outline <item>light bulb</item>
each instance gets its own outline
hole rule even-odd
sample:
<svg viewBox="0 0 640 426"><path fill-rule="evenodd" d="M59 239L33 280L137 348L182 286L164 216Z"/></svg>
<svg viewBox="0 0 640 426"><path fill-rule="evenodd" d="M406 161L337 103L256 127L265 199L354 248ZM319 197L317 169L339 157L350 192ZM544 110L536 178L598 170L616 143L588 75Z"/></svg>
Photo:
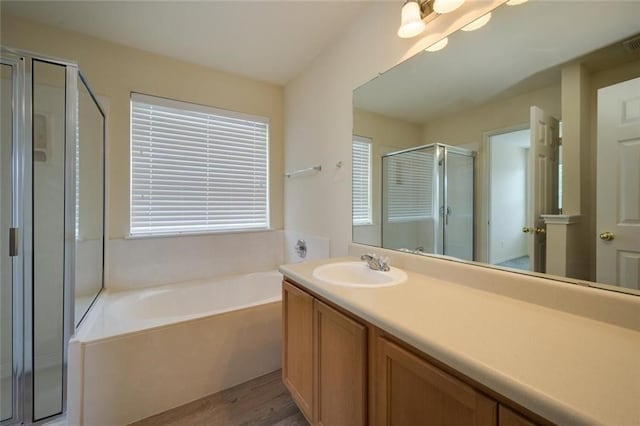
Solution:
<svg viewBox="0 0 640 426"><path fill-rule="evenodd" d="M466 31L468 32L476 30L481 28L487 24L490 20L492 15L490 12L473 21L469 24L462 28L461 29L462 31Z"/></svg>
<svg viewBox="0 0 640 426"><path fill-rule="evenodd" d="M444 38L424 50L430 52L436 52L445 48L448 44L448 38Z"/></svg>
<svg viewBox="0 0 640 426"><path fill-rule="evenodd" d="M434 11L439 14L444 14L449 13L457 9L463 4L465 0L435 0L433 7Z"/></svg>
<svg viewBox="0 0 640 426"><path fill-rule="evenodd" d="M426 25L422 20L420 6L416 1L407 1L403 6L401 12L401 24L397 33L400 38L409 38L414 37L424 31Z"/></svg>

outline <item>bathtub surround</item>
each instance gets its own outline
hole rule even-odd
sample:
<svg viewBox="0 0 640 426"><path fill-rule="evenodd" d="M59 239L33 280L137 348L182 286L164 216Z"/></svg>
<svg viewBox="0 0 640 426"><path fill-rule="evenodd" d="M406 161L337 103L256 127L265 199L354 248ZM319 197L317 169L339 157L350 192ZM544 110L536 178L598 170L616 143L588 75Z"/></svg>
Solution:
<svg viewBox="0 0 640 426"><path fill-rule="evenodd" d="M69 425L118 425L133 422L207 396L279 369L281 364L281 275L274 271L233 277L228 279L181 283L147 289L118 292L106 289L69 344L68 397L67 421Z"/></svg>
<svg viewBox="0 0 640 426"><path fill-rule="evenodd" d="M284 230L284 263L296 263L304 261L322 259L330 257L330 239L302 233L291 230ZM299 256L295 249L296 244L298 240L305 240L307 249L306 255L303 259Z"/></svg>
<svg viewBox="0 0 640 426"><path fill-rule="evenodd" d="M118 239L109 241L109 270L106 287L112 289L133 289L194 280L270 270L274 269L283 262L284 231L270 231L248 232L145 238Z"/></svg>

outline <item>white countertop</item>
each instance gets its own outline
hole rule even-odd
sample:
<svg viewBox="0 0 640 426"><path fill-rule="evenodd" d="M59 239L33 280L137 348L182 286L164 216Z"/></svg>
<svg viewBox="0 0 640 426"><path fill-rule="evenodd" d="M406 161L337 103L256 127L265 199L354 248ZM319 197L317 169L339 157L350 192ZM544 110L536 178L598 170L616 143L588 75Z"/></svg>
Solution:
<svg viewBox="0 0 640 426"><path fill-rule="evenodd" d="M358 259L349 257L280 266L280 271L298 283L400 339L502 395L557 424L575 424L640 425L640 332L490 292L408 271L408 280L400 285L381 288L354 288L330 285L314 279L311 274L315 267L324 263Z"/></svg>

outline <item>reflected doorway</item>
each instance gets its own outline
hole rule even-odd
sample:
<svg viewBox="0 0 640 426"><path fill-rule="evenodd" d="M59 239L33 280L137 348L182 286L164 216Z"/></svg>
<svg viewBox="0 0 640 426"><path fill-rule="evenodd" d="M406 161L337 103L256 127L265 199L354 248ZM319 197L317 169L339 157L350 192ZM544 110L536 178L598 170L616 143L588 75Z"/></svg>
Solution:
<svg viewBox="0 0 640 426"><path fill-rule="evenodd" d="M531 256L527 235L523 230L530 221L528 215L530 210L529 205L530 160L531 132L529 127L489 135L487 139L488 167L489 182L488 189L489 193L488 250L488 263L500 266L523 270L530 270Z"/></svg>

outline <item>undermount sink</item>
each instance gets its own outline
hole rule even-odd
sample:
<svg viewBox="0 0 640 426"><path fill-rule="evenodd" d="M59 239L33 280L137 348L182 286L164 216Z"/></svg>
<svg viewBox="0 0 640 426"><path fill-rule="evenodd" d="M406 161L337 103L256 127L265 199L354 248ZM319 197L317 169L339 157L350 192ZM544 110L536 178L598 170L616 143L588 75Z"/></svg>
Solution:
<svg viewBox="0 0 640 426"><path fill-rule="evenodd" d="M397 285L407 280L407 273L397 268L391 267L389 271L379 271L370 269L366 262L354 262L342 262L326 264L315 268L313 271L313 277L323 282L334 285L354 287L383 287Z"/></svg>

